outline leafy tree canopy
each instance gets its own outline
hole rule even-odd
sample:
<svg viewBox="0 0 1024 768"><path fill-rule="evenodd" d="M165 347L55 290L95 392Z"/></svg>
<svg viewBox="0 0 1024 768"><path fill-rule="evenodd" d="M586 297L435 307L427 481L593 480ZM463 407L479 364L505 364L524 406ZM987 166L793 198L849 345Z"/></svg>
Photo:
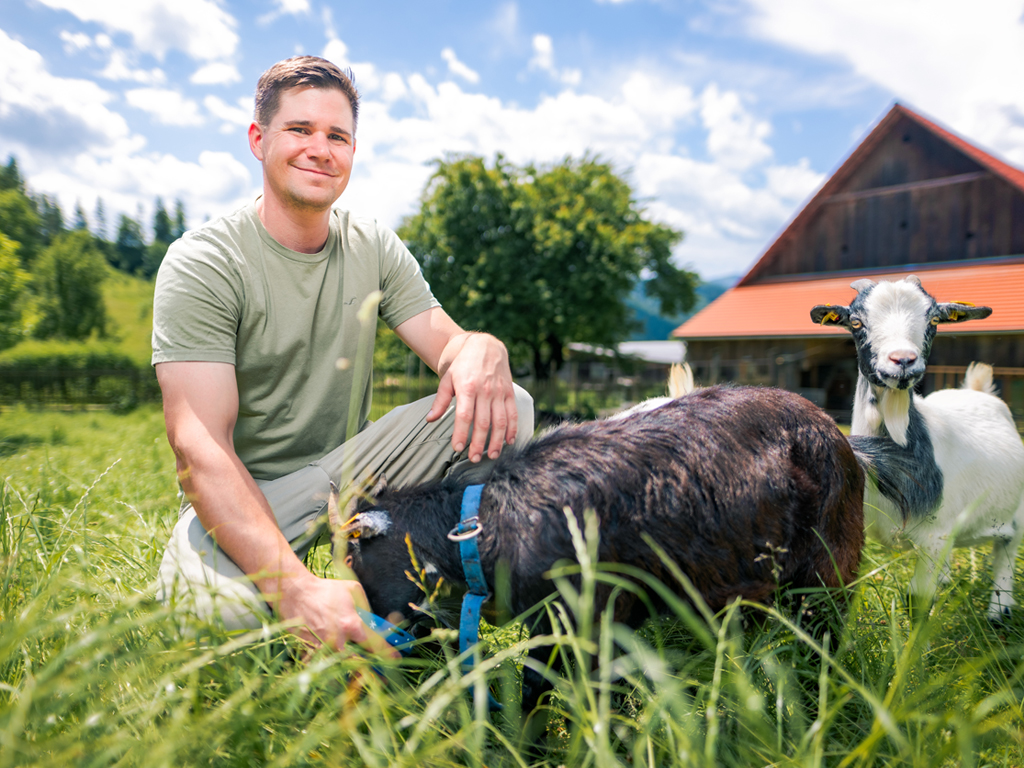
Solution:
<svg viewBox="0 0 1024 768"><path fill-rule="evenodd" d="M74 230L60 235L39 256L32 272L32 283L37 299L38 320L32 334L38 338L86 339L94 332L101 336L105 334L107 318L101 288L108 268L102 255L96 246L93 236L87 230Z"/></svg>
<svg viewBox="0 0 1024 768"><path fill-rule="evenodd" d="M22 192L26 191L23 177L22 179L15 156L9 156L7 164L0 169L0 190L16 190Z"/></svg>
<svg viewBox="0 0 1024 768"><path fill-rule="evenodd" d="M20 245L19 253L24 267L31 264L42 243L41 222L33 201L17 188L9 188L0 191L0 232Z"/></svg>
<svg viewBox="0 0 1024 768"><path fill-rule="evenodd" d="M0 233L0 350L8 348L18 342L22 336L23 299L30 276L22 268L17 252L19 244Z"/></svg>
<svg viewBox="0 0 1024 768"><path fill-rule="evenodd" d="M136 273L143 265L145 255L146 245L140 223L127 215L121 214L119 221L114 254L115 260L114 264L117 268L130 274Z"/></svg>
<svg viewBox="0 0 1024 768"><path fill-rule="evenodd" d="M172 220L165 207L161 198L157 196L155 204L155 208L153 222L153 231L154 241L158 241L167 244L171 243L175 238L173 231L174 227Z"/></svg>
<svg viewBox="0 0 1024 768"><path fill-rule="evenodd" d="M421 198L421 210L403 223L399 233L419 260L437 298L462 327L487 330L504 339L518 363L530 362L538 378L545 378L562 367L564 346L570 341L610 345L627 337L633 321L625 300L642 275L666 314L689 310L695 302L698 276L671 264L671 248L683 238L681 231L647 220L630 187L609 165L589 156L544 168L512 165L499 155L490 168L480 157L460 157L441 160Z"/></svg>

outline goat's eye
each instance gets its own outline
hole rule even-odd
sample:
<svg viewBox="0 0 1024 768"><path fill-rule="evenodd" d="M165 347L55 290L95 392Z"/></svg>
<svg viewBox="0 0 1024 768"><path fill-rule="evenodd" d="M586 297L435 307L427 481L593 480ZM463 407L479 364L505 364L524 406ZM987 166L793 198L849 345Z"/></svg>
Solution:
<svg viewBox="0 0 1024 768"><path fill-rule="evenodd" d="M937 326L939 324L940 320L938 316L936 316L931 318L930 323Z"/></svg>
<svg viewBox="0 0 1024 768"><path fill-rule="evenodd" d="M859 319L853 318L851 321L851 327L854 329L859 329L862 327L862 323Z"/></svg>

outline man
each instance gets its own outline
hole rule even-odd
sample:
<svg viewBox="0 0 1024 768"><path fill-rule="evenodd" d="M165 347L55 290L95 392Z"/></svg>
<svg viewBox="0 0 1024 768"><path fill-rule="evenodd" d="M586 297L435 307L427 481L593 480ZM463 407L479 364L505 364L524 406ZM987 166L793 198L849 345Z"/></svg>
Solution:
<svg viewBox="0 0 1024 768"><path fill-rule="evenodd" d="M483 476L504 445L529 439L533 428L532 400L512 382L506 348L491 335L463 331L451 320L431 294L414 259L394 233L368 220L331 208L348 183L356 147L358 96L349 76L325 60L303 55L277 63L260 77L248 144L263 168L263 193L254 203L185 235L170 248L157 277L154 306L153 361L163 396L166 426L186 499L159 571L161 598L188 603L201 616L219 615L229 627L258 627L274 613L308 643L340 647L350 640L379 651L386 646L360 620L355 610L367 604L357 581L318 578L300 560L325 532L325 506L331 482L384 474L398 486L436 479L453 468ZM372 333L360 333L359 308L379 295L379 315L441 379L437 395L393 411L372 425L367 419L371 390Z"/></svg>

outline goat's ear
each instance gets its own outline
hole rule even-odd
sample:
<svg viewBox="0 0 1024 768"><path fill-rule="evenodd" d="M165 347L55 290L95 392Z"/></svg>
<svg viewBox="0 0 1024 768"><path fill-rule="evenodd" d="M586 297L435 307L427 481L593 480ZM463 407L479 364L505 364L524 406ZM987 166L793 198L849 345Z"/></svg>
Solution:
<svg viewBox="0 0 1024 768"><path fill-rule="evenodd" d="M850 285L858 294L877 285L875 281L865 278L853 282Z"/></svg>
<svg viewBox="0 0 1024 768"><path fill-rule="evenodd" d="M849 328L849 308L841 305L836 306L828 304L814 306L810 312L810 316L813 322L820 325L838 326L842 327Z"/></svg>
<svg viewBox="0 0 1024 768"><path fill-rule="evenodd" d="M938 313L937 320L941 323L956 323L974 319L982 319L988 317L992 312L991 307L981 306L975 306L969 303L951 302L946 303L940 303L937 305Z"/></svg>
<svg viewBox="0 0 1024 768"><path fill-rule="evenodd" d="M367 539L387 534L391 527L392 523L389 513L385 510L379 509L371 509L351 517L344 525L342 531L349 539Z"/></svg>

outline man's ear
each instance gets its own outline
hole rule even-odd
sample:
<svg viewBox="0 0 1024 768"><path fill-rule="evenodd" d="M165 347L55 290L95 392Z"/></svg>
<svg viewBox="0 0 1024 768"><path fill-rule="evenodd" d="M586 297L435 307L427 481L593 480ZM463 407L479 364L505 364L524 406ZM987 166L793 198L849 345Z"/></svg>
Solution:
<svg viewBox="0 0 1024 768"><path fill-rule="evenodd" d="M810 312L810 316L813 322L820 325L835 326L849 328L849 307L838 305L817 305L812 308Z"/></svg>
<svg viewBox="0 0 1024 768"><path fill-rule="evenodd" d="M261 163L264 159L263 154L262 144L264 136L263 128L254 120L250 125L248 131L248 139L251 152Z"/></svg>

